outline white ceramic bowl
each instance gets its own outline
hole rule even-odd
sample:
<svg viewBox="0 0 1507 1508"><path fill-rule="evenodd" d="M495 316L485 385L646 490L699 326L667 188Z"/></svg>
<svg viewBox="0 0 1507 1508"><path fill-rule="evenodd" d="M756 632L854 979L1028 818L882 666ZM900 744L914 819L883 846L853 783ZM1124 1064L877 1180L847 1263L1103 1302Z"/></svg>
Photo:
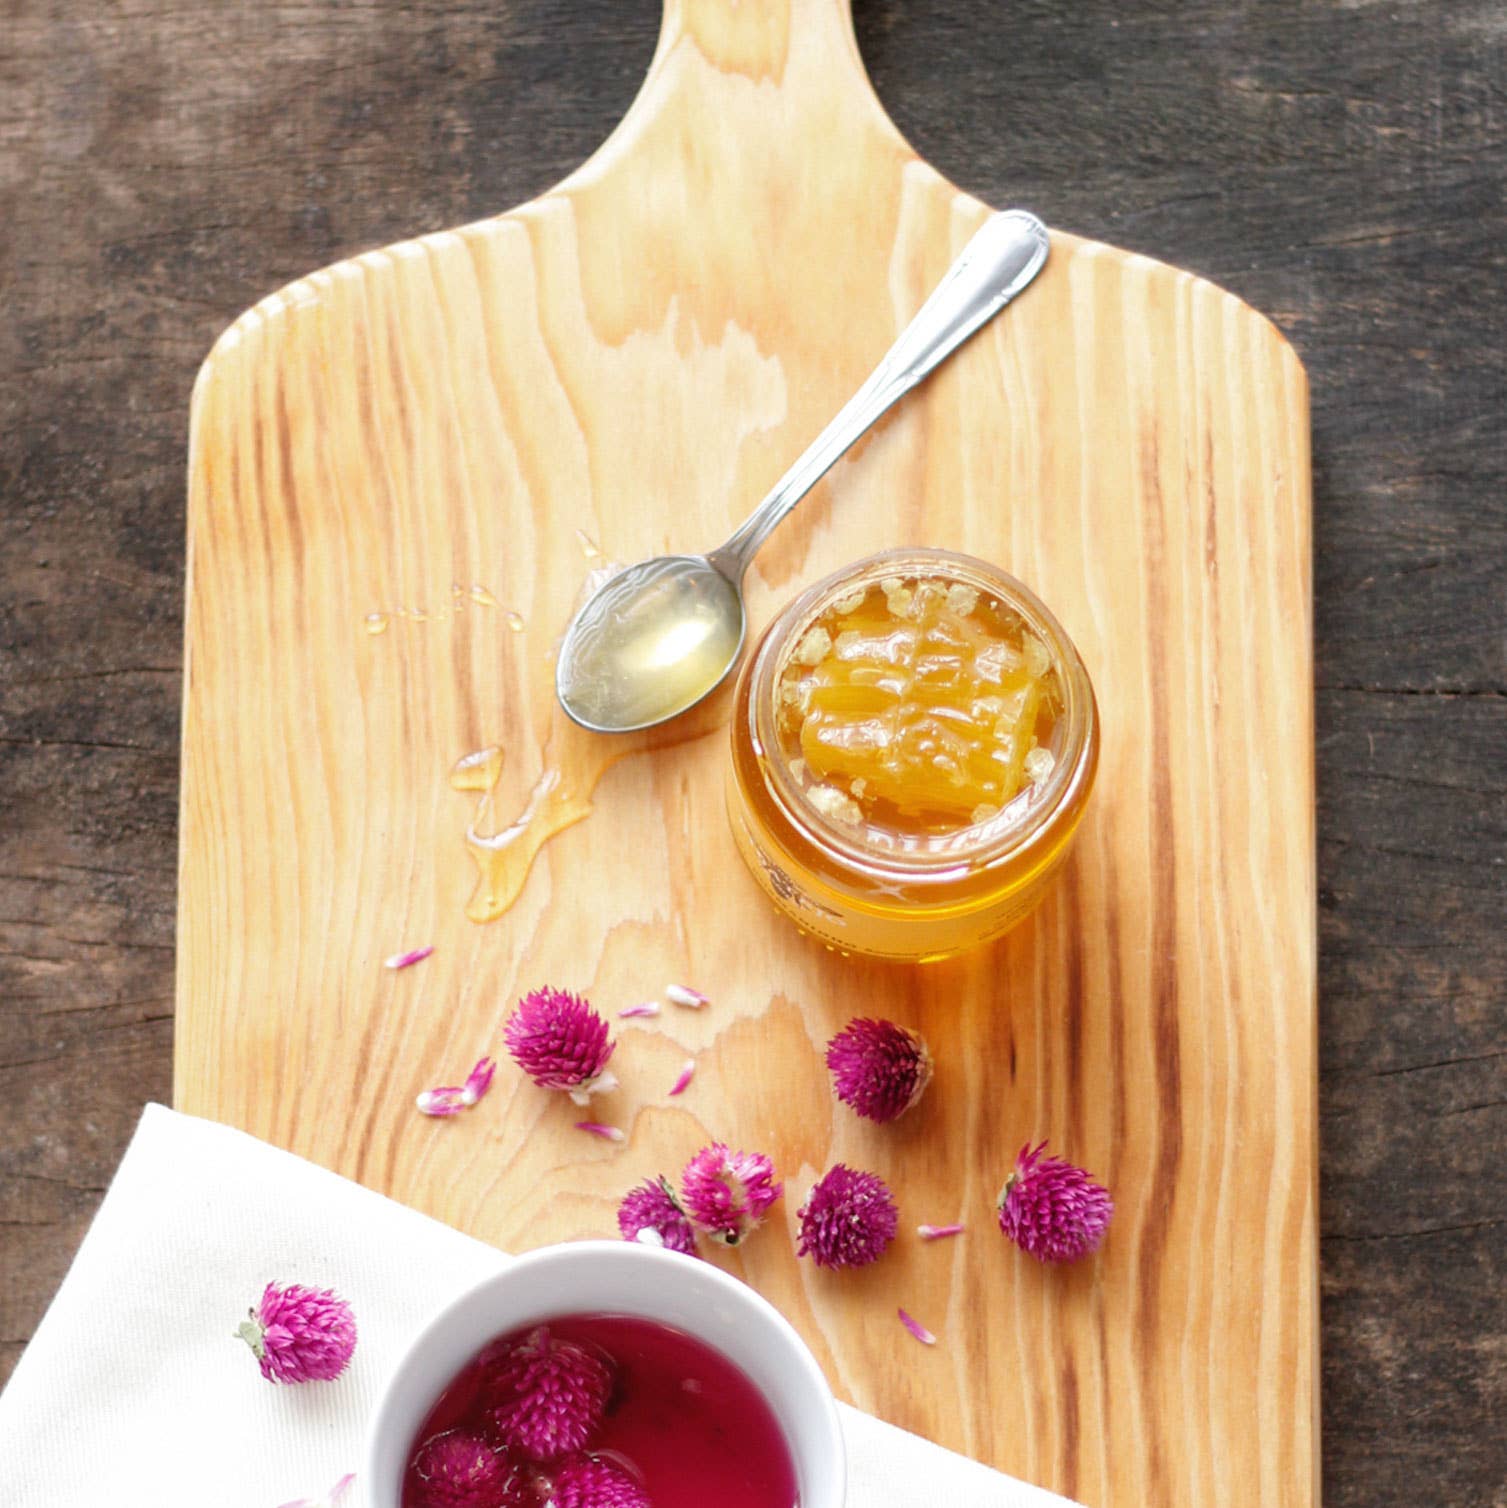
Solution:
<svg viewBox="0 0 1507 1508"><path fill-rule="evenodd" d="M660 1321L697 1337L740 1367L769 1402L792 1454L801 1508L843 1508L845 1489L844 1447L835 1404L822 1372L796 1332L772 1306L749 1287L710 1264L679 1254L624 1241L587 1241L542 1248L517 1259L452 1302L427 1325L396 1368L374 1412L366 1446L364 1479L372 1508L399 1508L404 1467L418 1429L446 1385L490 1339L524 1325L573 1313L615 1313Z"/></svg>

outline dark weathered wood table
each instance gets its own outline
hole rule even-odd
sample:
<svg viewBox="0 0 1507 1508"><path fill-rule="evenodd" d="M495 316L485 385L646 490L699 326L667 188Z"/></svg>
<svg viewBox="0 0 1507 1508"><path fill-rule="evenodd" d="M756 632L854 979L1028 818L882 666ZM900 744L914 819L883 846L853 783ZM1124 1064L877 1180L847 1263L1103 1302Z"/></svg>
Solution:
<svg viewBox="0 0 1507 1508"><path fill-rule="evenodd" d="M1052 223L1193 267L1270 313L1297 343L1313 379L1321 951L1324 1477L1328 1504L1500 1503L1507 1478L1507 491L1507 36L1498 0L1419 0L1416 4L1091 0L1075 4L857 0L857 28L876 85L901 127L939 168L990 202L1030 204ZM630 100L654 44L657 0L373 0L360 6L14 0L0 29L0 845L0 1377L6 1375L61 1278L145 1100L169 1097L185 439L189 384L214 335L241 309L288 278L362 248L473 218L536 194L594 148Z"/></svg>

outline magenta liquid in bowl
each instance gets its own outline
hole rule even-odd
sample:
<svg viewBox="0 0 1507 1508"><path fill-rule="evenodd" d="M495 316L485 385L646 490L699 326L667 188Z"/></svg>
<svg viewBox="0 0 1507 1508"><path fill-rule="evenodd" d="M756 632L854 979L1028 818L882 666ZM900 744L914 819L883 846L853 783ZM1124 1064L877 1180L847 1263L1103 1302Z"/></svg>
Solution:
<svg viewBox="0 0 1507 1508"><path fill-rule="evenodd" d="M797 1508L795 1466L771 1407L749 1378L726 1357L679 1329L650 1319L622 1314L575 1314L523 1327L486 1344L445 1390L416 1434L403 1483L402 1508L452 1508L460 1494L470 1508L511 1508L549 1503L562 1482L562 1495L591 1508L593 1483L605 1508L634 1501L633 1490L655 1508ZM483 1450L491 1455L465 1476L466 1463ZM571 1482L586 1484L572 1496Z"/></svg>
<svg viewBox="0 0 1507 1508"><path fill-rule="evenodd" d="M395 1362L369 1421L361 1476L370 1508L427 1508L420 1494L438 1497L443 1508L715 1508L845 1508L845 1449L837 1407L821 1369L789 1322L752 1288L706 1261L630 1242L597 1240L548 1246L507 1262L435 1313ZM538 1363L549 1362L543 1395Z"/></svg>

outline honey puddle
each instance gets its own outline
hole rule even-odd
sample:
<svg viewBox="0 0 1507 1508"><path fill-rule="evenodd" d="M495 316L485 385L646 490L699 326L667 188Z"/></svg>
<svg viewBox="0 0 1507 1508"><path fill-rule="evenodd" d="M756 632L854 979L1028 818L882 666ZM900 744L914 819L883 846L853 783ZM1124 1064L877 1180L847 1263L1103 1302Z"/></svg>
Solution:
<svg viewBox="0 0 1507 1508"><path fill-rule="evenodd" d="M465 911L471 922L486 923L498 919L516 903L540 850L554 837L592 814L594 791L609 768L624 757L689 741L719 728L727 711L722 693L667 726L633 735L607 736L586 732L570 721L555 705L545 746L545 766L517 815L501 827L495 826L494 804L506 759L501 745L491 745L462 757L452 768L449 785L455 790L478 797L465 834L466 847L478 869L476 885Z"/></svg>
<svg viewBox="0 0 1507 1508"><path fill-rule="evenodd" d="M465 836L467 848L478 869L477 883L466 909L467 918L478 923L492 922L510 909L521 893L535 858L546 842L591 813L590 794L606 769L620 755L603 749L591 769L577 758L574 779L567 781L561 768L546 768L534 784L520 813L504 826L489 832L495 793L505 764L502 747L493 745L461 758L451 770L450 785L457 791L475 793L479 797Z"/></svg>
<svg viewBox="0 0 1507 1508"><path fill-rule="evenodd" d="M475 888L465 910L473 923L494 922L516 904L539 852L553 838L593 813L593 793L610 767L627 756L672 747L721 728L725 721L730 685L669 724L622 736L591 733L570 720L552 694L542 752L542 769L515 818L498 827L494 810L505 764L504 746L493 744L461 757L450 770L450 788L478 798L465 833L466 847L479 871ZM588 572L577 598L578 607L621 567L604 560ZM588 560L600 559L600 548L579 529L576 533ZM515 633L525 628L523 617L509 609L504 620ZM489 592L484 605L499 605ZM485 589L473 588L472 601L483 602L475 593Z"/></svg>
<svg viewBox="0 0 1507 1508"><path fill-rule="evenodd" d="M450 782L452 789L462 792L480 792L489 797L500 776L503 762L502 746L494 745L463 757L457 761L451 772Z"/></svg>

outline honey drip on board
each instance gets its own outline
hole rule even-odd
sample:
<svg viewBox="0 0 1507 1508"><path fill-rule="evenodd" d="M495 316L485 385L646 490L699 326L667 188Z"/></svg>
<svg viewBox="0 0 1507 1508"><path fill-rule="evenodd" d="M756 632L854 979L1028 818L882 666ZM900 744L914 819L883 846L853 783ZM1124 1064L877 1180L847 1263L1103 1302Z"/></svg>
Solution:
<svg viewBox="0 0 1507 1508"><path fill-rule="evenodd" d="M497 919L514 904L522 890L535 857L548 839L591 812L590 801L572 802L557 770L547 769L535 783L521 812L503 827L489 831L494 795L503 771L504 759L501 745L492 745L460 758L452 768L449 785L458 792L476 794L478 800L465 834L466 847L478 869L477 883L465 912L471 921L483 923Z"/></svg>
<svg viewBox="0 0 1507 1508"><path fill-rule="evenodd" d="M506 761L501 744L488 745L460 758L452 768L449 781L452 790L477 797L465 834L466 847L478 870L476 885L466 908L467 918L476 923L491 923L506 913L519 899L538 854L550 840L593 813L592 795L606 771L623 757L669 747L722 730L726 712L724 695L715 696L667 726L609 738L583 730L568 718L552 694L543 744L543 769L530 788L517 815L499 825L494 808ZM590 597L619 567L604 561L589 570L577 598L577 605ZM509 611L504 619L516 633L526 627L521 616Z"/></svg>
<svg viewBox="0 0 1507 1508"><path fill-rule="evenodd" d="M505 763L502 747L494 744L463 757L451 768L451 789L478 798L465 834L466 849L477 866L477 882L466 908L467 918L476 923L494 922L518 901L538 854L550 840L593 813L593 793L608 768L626 756L671 746L721 730L725 710L720 697L665 727L609 739L579 729L555 705L545 746L546 762L515 817L499 825L493 811Z"/></svg>
<svg viewBox="0 0 1507 1508"><path fill-rule="evenodd" d="M376 636L386 633L394 621L419 624L443 622L452 617L459 622L467 604L489 608L501 608L500 600L482 584L474 583L467 587L456 581L451 587L448 600L442 599L439 606L432 608L422 605L400 605L390 608L368 611L362 618L362 625L367 635ZM523 616L509 608L504 614L508 627L516 632L524 627Z"/></svg>
<svg viewBox="0 0 1507 1508"><path fill-rule="evenodd" d="M556 719L547 747L559 755L559 763L547 765L532 786L519 813L499 827L494 816L495 795L505 766L502 746L492 745L460 758L451 770L451 789L477 795L477 802L465 834L466 847L478 869L476 885L465 912L472 922L485 923L498 919L516 903L539 852L551 839L592 813L591 795L605 770L627 751L589 743L572 728L561 727L563 716Z"/></svg>
<svg viewBox="0 0 1507 1508"><path fill-rule="evenodd" d="M503 752L500 745L493 745L459 759L452 769L450 780L452 789L463 792L480 792L490 794L499 779L503 763Z"/></svg>

